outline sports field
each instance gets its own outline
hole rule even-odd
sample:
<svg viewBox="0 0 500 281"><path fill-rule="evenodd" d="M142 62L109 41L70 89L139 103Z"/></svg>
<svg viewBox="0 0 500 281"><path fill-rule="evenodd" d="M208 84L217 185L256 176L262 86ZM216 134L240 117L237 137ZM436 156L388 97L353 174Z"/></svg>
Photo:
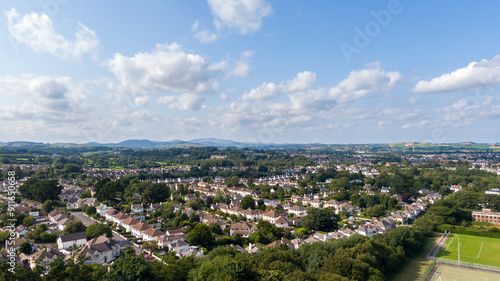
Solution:
<svg viewBox="0 0 500 281"><path fill-rule="evenodd" d="M431 281L492 281L500 281L500 274L491 272L459 267L440 264L435 269L434 275L427 279Z"/></svg>
<svg viewBox="0 0 500 281"><path fill-rule="evenodd" d="M452 235L447 240L445 248L440 251L437 257L452 260L458 260L458 241L460 241L460 258L461 262L465 262L488 265L500 267L500 239L465 235Z"/></svg>

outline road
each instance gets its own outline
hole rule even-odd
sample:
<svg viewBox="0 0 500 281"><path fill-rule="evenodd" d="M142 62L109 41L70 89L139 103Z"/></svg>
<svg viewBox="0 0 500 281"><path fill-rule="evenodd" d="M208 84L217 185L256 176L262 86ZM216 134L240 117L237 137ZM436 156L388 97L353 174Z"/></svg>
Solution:
<svg viewBox="0 0 500 281"><path fill-rule="evenodd" d="M142 252L141 248L134 245L129 241L125 239L113 232L113 239L119 243L121 251L124 247L128 245L133 247L136 252L136 255L138 255ZM94 219L88 217L82 212L70 212L70 213L76 220L80 220L87 227L97 222L93 220Z"/></svg>

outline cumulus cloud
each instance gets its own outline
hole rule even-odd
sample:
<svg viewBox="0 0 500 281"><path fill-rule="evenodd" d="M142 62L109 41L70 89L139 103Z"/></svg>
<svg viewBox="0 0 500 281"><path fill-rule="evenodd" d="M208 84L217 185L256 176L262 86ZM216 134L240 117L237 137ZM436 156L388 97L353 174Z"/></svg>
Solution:
<svg viewBox="0 0 500 281"><path fill-rule="evenodd" d="M257 88L251 90L250 92L246 93L242 96L242 100L260 100L271 99L275 97L279 94L280 87L274 83L270 83L264 82L262 85Z"/></svg>
<svg viewBox="0 0 500 281"><path fill-rule="evenodd" d="M220 99L224 101L227 101L231 99L229 95L223 92L220 94Z"/></svg>
<svg viewBox="0 0 500 281"><path fill-rule="evenodd" d="M344 102L360 98L371 92L392 90L401 80L402 78L399 72L386 72L379 67L374 68L370 68L357 71L351 71L350 75L336 86L331 88L329 92L332 98L333 98L340 102Z"/></svg>
<svg viewBox="0 0 500 281"><path fill-rule="evenodd" d="M96 35L95 31L90 29L81 23L78 24L78 29L75 34L76 38L72 41L57 33L54 29L51 18L47 14L43 13L40 14L32 12L21 16L14 7L10 11L5 11L8 21L8 29L13 38L19 42L28 46L38 52L47 52L65 59L80 59L85 54L90 54L97 59L97 49L99 45L99 40Z"/></svg>
<svg viewBox="0 0 500 281"><path fill-rule="evenodd" d="M134 100L135 105L140 106L138 107L142 107L146 105L147 105L148 101L149 103L150 97L151 96L138 96L140 97L136 97Z"/></svg>
<svg viewBox="0 0 500 281"><path fill-rule="evenodd" d="M208 30L209 29L206 29L199 31L193 36L201 42L204 42L202 43L217 41L215 40L219 39L219 35L215 33Z"/></svg>
<svg viewBox="0 0 500 281"><path fill-rule="evenodd" d="M316 83L316 74L312 72L308 71L303 71L305 72L298 73L296 77L281 84L281 89L282 87L283 92L289 93L293 92L309 90L309 89L313 88Z"/></svg>
<svg viewBox="0 0 500 281"><path fill-rule="evenodd" d="M400 72L387 72L378 67L376 68L364 69L357 71L352 71L348 77L335 86L328 88L314 89L316 82L316 74L309 71L298 73L294 79L280 82L280 84L270 83L264 82L260 87L253 89L242 96L242 100L265 100L274 98L281 94L287 94L293 103L293 106L297 108L303 108L302 103L306 104L309 106L315 105L323 109L329 106L324 102L338 102L340 103L355 100L374 92L392 90L402 79Z"/></svg>
<svg viewBox="0 0 500 281"><path fill-rule="evenodd" d="M374 65L358 71L352 71L347 78L330 88L316 87L317 78L315 73L308 71L299 72L293 79L277 82L264 82L260 86L245 93L237 100L228 105L218 107L213 113L212 126L218 126L224 130L235 130L242 128L259 131L259 139L262 130L268 133L275 134L285 133L287 130L311 128L322 130L326 128L323 124L329 124L343 120L356 120L356 122L373 122L385 119L391 114L398 114L398 120L416 118L422 114L418 111L402 110L398 112L391 112L381 113L382 109L373 106L355 107L346 107L341 103L355 100L371 93L392 90L403 79L399 73L383 71L379 65Z"/></svg>
<svg viewBox="0 0 500 281"><path fill-rule="evenodd" d="M169 109L176 110L198 110L202 108L202 102L204 101L204 97L198 95L190 94L184 94L177 96L164 96L157 99L157 104L168 105Z"/></svg>
<svg viewBox="0 0 500 281"><path fill-rule="evenodd" d="M254 56L255 52L254 50L248 50L243 52L242 52L240 56L240 60L236 62L234 67L231 72L226 76L228 77L250 77L252 73L252 70L249 64L248 60Z"/></svg>
<svg viewBox="0 0 500 281"><path fill-rule="evenodd" d="M268 1L264 0L207 0L211 12L214 17L214 24L219 30L225 27L232 29L236 29L239 33L244 34L252 33L260 29L262 25L262 21L264 17L269 17L273 12L271 5Z"/></svg>
<svg viewBox="0 0 500 281"><path fill-rule="evenodd" d="M500 54L489 60L483 60L479 62L471 62L466 67L458 69L450 73L444 74L440 77L434 78L429 81L423 80L418 82L413 89L414 92L430 93L435 92L441 92L465 89L471 89L500 84Z"/></svg>
<svg viewBox="0 0 500 281"><path fill-rule="evenodd" d="M242 61L238 61L233 69L228 75L228 77L247 77L251 76L252 70L250 67L249 63Z"/></svg>
<svg viewBox="0 0 500 281"><path fill-rule="evenodd" d="M202 56L183 51L183 47L175 43L170 44L158 44L154 50L150 52L138 53L131 57L127 57L117 52L107 63L112 73L117 77L120 82L122 87L133 94L151 94L165 92L196 94L203 94L211 92L216 85L211 77L213 73L224 67L224 63L212 65L208 64Z"/></svg>
<svg viewBox="0 0 500 281"><path fill-rule="evenodd" d="M91 108L88 103L88 99L92 96L91 92L86 89L85 83L76 83L69 77L45 76L37 76L26 74L20 77L14 77L10 76L4 77L0 77L0 93L13 95L23 101L21 105L16 107L2 107L3 117L7 117L23 119L34 116L41 120L48 121L52 123L69 123L84 120L88 115Z"/></svg>
<svg viewBox="0 0 500 281"><path fill-rule="evenodd" d="M280 84L270 83L264 82L260 87L253 89L247 93L245 93L242 97L243 100L262 100L271 99L277 96L282 93L291 93L299 91L305 91L310 89L315 86L316 80L316 74L309 71L303 71L305 72L298 73L294 79L281 82Z"/></svg>

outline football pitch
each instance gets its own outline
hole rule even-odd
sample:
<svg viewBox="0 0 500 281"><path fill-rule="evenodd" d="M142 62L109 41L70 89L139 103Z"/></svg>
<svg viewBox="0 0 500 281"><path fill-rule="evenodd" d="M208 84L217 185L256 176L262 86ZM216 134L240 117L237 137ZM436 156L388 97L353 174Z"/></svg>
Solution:
<svg viewBox="0 0 500 281"><path fill-rule="evenodd" d="M440 258L457 261L459 249L458 242L460 242L460 261L465 262L488 265L500 267L500 239L465 235L451 235L447 240L445 248L441 250L437 257Z"/></svg>
<svg viewBox="0 0 500 281"><path fill-rule="evenodd" d="M467 268L461 268L454 266L439 264L435 269L434 275L430 277L426 280L433 281L500 281L500 274L486 271L475 270Z"/></svg>

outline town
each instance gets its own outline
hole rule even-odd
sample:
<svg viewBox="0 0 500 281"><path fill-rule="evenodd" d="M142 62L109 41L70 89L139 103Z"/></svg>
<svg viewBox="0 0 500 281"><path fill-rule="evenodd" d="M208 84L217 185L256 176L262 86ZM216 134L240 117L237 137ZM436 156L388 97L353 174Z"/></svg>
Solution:
<svg viewBox="0 0 500 281"><path fill-rule="evenodd" d="M153 150L143 149L117 149L107 152L59 155L42 155L23 152L21 163L2 164L5 177L10 173L16 175L15 231L9 226L6 211L9 206L8 182L4 181L0 205L2 209L0 237L4 246L0 258L8 263L14 255L20 274L50 276L63 273L60 264L69 264L85 272L84 266L92 267L94 278L100 278L111 272L122 275L128 263L135 259L152 274L160 274L161 268L176 265L198 274L209 274L211 269L198 266L213 263L214 256L230 253L230 259L239 260L235 255L262 255L260 259L282 252L292 256L291 251L308 251L307 256L313 255L312 245L329 245L334 248L349 244L372 243L394 247L393 261L403 265L421 252L429 239L449 226L470 233L482 231L473 223L488 223L488 233L496 233L500 224L500 168L498 154L489 152L419 153L402 153L365 151L345 152L283 151L201 147L197 148ZM322 267L331 266L321 261L298 271L280 267L266 269L284 276L302 276L311 280L322 275ZM358 273L383 277L397 274L395 267L388 271L381 266L364 261L367 267ZM178 277L171 280L188 280L188 271L181 275L164 270ZM246 267L247 274L265 274ZM334 275L348 277L351 273L341 272ZM390 237L400 240L388 245ZM10 162L15 162L11 155L7 155Z"/></svg>

